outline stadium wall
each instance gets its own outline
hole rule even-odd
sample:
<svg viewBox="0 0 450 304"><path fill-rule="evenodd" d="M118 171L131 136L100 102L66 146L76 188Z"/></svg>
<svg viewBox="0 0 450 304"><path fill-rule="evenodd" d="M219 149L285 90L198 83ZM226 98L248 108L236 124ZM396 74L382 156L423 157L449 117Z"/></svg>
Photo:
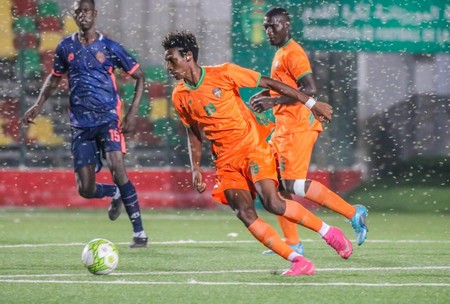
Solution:
<svg viewBox="0 0 450 304"><path fill-rule="evenodd" d="M109 199L93 199L89 200L81 197L77 191L75 178L72 171L63 169L24 170L2 169L0 173L0 207L36 207L59 208L106 208L109 204ZM202 173L208 187L205 193L199 194L191 186L191 172L184 169L151 169L147 168L142 170L129 170L128 174L138 192L140 203L142 208L166 209L171 208L181 209L186 208L214 208L218 205L211 199L211 192L214 182L214 174L212 170L207 170ZM341 170L336 172L320 171L313 171L309 173L309 177L318 180L335 191L342 194L358 186L361 181L361 172L352 170ZM97 174L97 181L101 183L111 183L109 171L105 170Z"/></svg>

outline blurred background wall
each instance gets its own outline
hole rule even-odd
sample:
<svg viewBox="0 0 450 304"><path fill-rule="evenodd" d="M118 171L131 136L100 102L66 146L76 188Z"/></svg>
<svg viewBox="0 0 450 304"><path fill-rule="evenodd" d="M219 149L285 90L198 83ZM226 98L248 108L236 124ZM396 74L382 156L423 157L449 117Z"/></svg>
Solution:
<svg viewBox="0 0 450 304"><path fill-rule="evenodd" d="M308 52L320 90L319 98L335 107L335 118L320 137L315 149L311 169L333 172L337 170L351 170L359 172L367 179L394 174L403 165L419 159L425 164L433 163L447 167L450 153L450 67L449 40L450 3L441 0L417 1L343 1L185 0L97 0L97 29L123 44L132 51L144 67L147 80L146 94L140 109L139 126L137 133L128 139L127 165L132 168L153 167L188 167L188 162L184 131L171 107L170 94L173 83L167 76L164 67L161 39L168 31L188 29L197 35L201 49L199 61L201 65L211 65L229 61L269 74L270 64L275 50L265 40L262 24L264 13L269 7L277 5L286 7L292 14L293 37L301 43ZM44 77L50 72L54 48L60 39L77 30L70 16L71 0L0 0L1 51L0 56L0 162L3 168L71 168L69 128L67 116L68 94L66 81L46 105L36 124L27 129L21 129L18 122L21 115L35 101ZM132 100L133 82L118 71L120 93L126 104ZM242 96L246 99L254 92L243 89ZM210 164L207 146L204 161L206 165Z"/></svg>

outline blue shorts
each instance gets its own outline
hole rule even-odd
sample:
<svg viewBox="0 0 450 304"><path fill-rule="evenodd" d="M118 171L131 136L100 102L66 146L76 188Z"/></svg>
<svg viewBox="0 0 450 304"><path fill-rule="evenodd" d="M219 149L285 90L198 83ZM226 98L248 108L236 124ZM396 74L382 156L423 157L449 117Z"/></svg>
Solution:
<svg viewBox="0 0 450 304"><path fill-rule="evenodd" d="M125 140L116 120L112 122L93 127L71 127L72 139L71 149L74 163L73 162L74 170L76 171L88 165L93 164L95 165L95 172L101 171L102 163L101 158L106 159L106 152L119 151L126 153Z"/></svg>

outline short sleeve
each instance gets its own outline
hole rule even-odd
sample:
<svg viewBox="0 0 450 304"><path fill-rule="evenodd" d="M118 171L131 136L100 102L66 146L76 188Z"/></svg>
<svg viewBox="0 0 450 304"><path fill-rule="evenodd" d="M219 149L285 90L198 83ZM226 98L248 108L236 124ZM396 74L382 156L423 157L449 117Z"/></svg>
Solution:
<svg viewBox="0 0 450 304"><path fill-rule="evenodd" d="M134 72L139 66L138 62L135 59L122 45L116 42L112 41L111 42L112 60L115 67L119 68L123 70L129 74L132 75Z"/></svg>
<svg viewBox="0 0 450 304"><path fill-rule="evenodd" d="M233 82L240 88L254 88L258 87L261 77L261 73L248 69L244 68L235 64L229 63L226 66L228 75Z"/></svg>
<svg viewBox="0 0 450 304"><path fill-rule="evenodd" d="M312 73L312 71L309 60L305 51L301 47L293 52L286 57L290 59L290 63L289 61L286 65L289 71L289 72L295 80L299 80L300 79L306 75Z"/></svg>

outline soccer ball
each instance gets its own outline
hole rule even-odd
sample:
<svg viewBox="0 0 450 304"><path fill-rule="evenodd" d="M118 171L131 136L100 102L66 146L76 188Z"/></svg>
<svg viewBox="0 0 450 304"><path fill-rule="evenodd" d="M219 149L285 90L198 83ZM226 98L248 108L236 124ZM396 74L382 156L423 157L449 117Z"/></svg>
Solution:
<svg viewBox="0 0 450 304"><path fill-rule="evenodd" d="M92 274L99 275L103 275L108 274L115 270L118 264L119 258L117 246L108 240L99 238L92 240L87 244L85 246L82 252L81 257L82 261L84 265Z"/></svg>

